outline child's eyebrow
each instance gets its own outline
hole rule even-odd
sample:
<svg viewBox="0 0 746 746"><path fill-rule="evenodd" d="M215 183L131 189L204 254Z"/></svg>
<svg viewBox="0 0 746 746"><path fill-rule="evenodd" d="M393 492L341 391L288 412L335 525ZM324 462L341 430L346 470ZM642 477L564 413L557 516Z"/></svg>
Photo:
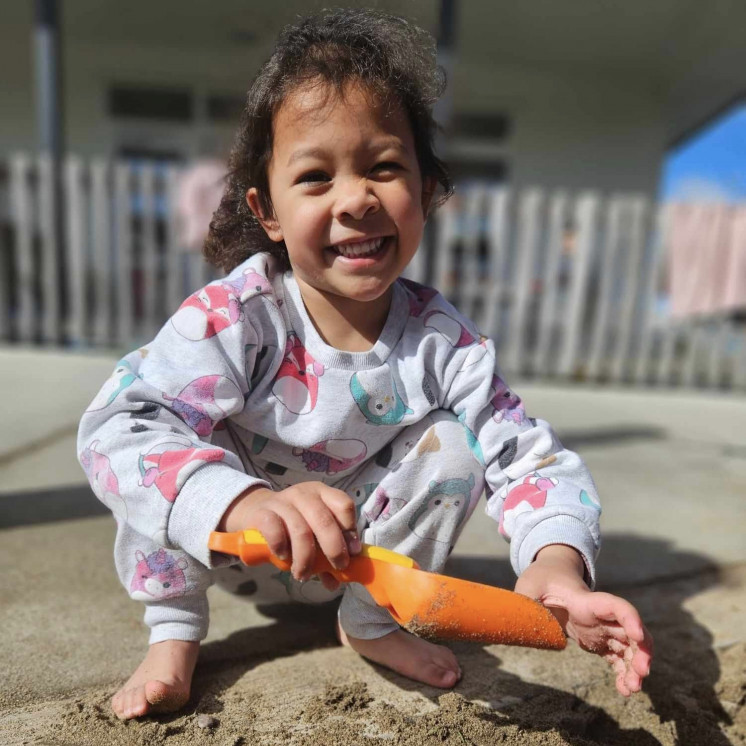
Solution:
<svg viewBox="0 0 746 746"><path fill-rule="evenodd" d="M313 147L309 148L306 148L294 151L288 159L286 166L289 166L296 162L305 158L322 158L326 155L326 151L320 147Z"/></svg>
<svg viewBox="0 0 746 746"><path fill-rule="evenodd" d="M314 147L302 148L293 152L289 157L286 164L286 168L305 158L315 158L322 159L328 155L326 149L322 147L312 146ZM376 153L391 149L399 151L405 154L409 152L409 149L401 139L397 137L391 137L376 141L371 145L370 150Z"/></svg>
<svg viewBox="0 0 746 746"><path fill-rule="evenodd" d="M391 149L399 151L405 154L409 152L409 149L405 143L398 137L392 136L392 137L377 141L375 143L371 150L378 152L380 152Z"/></svg>

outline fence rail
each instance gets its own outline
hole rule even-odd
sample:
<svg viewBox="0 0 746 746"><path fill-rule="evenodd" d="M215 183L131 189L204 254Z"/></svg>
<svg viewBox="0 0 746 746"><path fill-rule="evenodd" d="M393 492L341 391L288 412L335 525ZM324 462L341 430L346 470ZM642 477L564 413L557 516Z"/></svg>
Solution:
<svg viewBox="0 0 746 746"><path fill-rule="evenodd" d="M435 285L497 342L504 373L539 378L746 390L746 338L737 314L726 308L673 317L670 290L673 224L683 225L676 206L659 206L635 195L572 194L529 189L519 193L474 184L458 190L456 196L434 213L423 246L408 270L409 277ZM68 157L57 171L48 157L19 154L0 170L0 343L128 349L148 341L188 294L216 276L202 258L181 248L174 207L179 177L178 169ZM713 223L713 209L727 224L738 208L701 206L686 213L687 234L708 236L706 226ZM740 208L741 233L732 238L746 259L746 213Z"/></svg>

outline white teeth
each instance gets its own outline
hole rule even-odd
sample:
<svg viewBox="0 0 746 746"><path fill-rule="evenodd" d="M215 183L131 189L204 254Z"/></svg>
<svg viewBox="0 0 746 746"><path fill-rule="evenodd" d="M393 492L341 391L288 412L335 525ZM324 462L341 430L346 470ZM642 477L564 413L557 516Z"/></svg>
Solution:
<svg viewBox="0 0 746 746"><path fill-rule="evenodd" d="M341 244L334 247L337 252L343 256L348 257L360 257L375 253L379 250L385 238L380 237L369 241L360 242L352 244Z"/></svg>

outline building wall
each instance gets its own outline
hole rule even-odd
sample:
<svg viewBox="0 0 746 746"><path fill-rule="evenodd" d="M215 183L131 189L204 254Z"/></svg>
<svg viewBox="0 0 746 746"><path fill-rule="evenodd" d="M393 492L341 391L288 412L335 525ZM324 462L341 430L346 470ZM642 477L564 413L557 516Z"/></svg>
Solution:
<svg viewBox="0 0 746 746"><path fill-rule="evenodd" d="M533 185L610 191L637 191L655 195L665 146L665 115L659 94L644 80L596 74L588 67L560 71L548 68L511 65L470 66L463 61L456 66L451 79L455 110L473 113L505 113L511 124L510 133L498 150L498 157L506 162L509 182L519 187ZM85 156L113 154L123 138L146 146L176 148L189 158L205 150L225 150L231 139L231 128L112 121L106 113L106 92L113 82L182 87L204 92L242 94L257 67L270 51L266 48L228 46L211 49L164 48L156 45L99 44L72 40L64 48L65 135L69 149ZM0 155L19 149L33 149L36 137L33 94L33 53L29 25L22 34L21 27L0 32L0 66L3 72L3 115L0 119Z"/></svg>
<svg viewBox="0 0 746 746"><path fill-rule="evenodd" d="M10 24L0 23L0 113L0 156L19 149L28 149L34 146L36 139L33 96L34 92L32 62L33 51L30 34L30 12L27 23L21 16L17 23ZM33 3L23 3L31 10Z"/></svg>
<svg viewBox="0 0 746 746"><path fill-rule="evenodd" d="M656 194L665 146L665 124L662 97L642 81L597 75L582 69L566 72L520 67L468 68L463 65L454 72L455 108L464 110L488 109L506 112L512 124L504 148L509 180L518 187L537 186L578 190L591 188L605 191L639 191L652 195Z"/></svg>

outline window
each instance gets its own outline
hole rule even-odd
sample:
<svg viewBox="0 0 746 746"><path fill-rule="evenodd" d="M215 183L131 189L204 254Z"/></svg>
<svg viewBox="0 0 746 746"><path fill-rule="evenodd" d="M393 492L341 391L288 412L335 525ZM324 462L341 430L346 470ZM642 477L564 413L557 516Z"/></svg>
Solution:
<svg viewBox="0 0 746 746"><path fill-rule="evenodd" d="M211 121L224 122L237 122L245 106L245 102L243 96L212 94L207 97L207 116Z"/></svg>
<svg viewBox="0 0 746 746"><path fill-rule="evenodd" d="M129 118L162 120L174 122L187 122L193 119L193 101L191 92L183 89L155 88L147 88L135 86L115 85L110 88L108 94L108 109L110 116L118 118Z"/></svg>

